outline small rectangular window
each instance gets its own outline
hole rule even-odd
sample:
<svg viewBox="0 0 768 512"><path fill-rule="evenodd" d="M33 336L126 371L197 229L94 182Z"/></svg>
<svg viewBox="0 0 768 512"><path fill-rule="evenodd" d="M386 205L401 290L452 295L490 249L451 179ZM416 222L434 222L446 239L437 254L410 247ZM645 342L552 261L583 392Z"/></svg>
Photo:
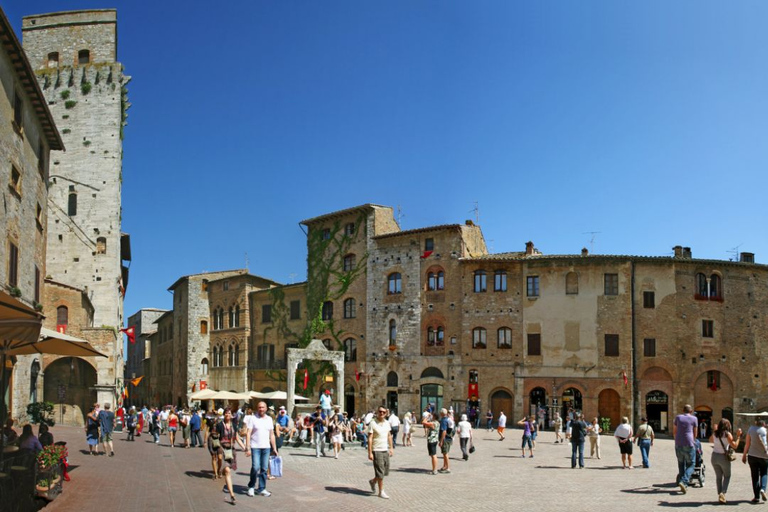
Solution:
<svg viewBox="0 0 768 512"><path fill-rule="evenodd" d="M721 375L719 371L715 370L711 370L707 372L707 387L712 390L715 391L721 388Z"/></svg>
<svg viewBox="0 0 768 512"><path fill-rule="evenodd" d="M90 62L90 54L89 50L85 49L84 50L80 50L78 53L78 64L81 65L89 64Z"/></svg>
<svg viewBox="0 0 768 512"><path fill-rule="evenodd" d="M15 132L21 135L23 132L22 126L23 118L23 101L22 96L15 92L13 107L14 107L13 114L13 120L12 125Z"/></svg>
<svg viewBox="0 0 768 512"><path fill-rule="evenodd" d="M539 276L527 276L527 297L539 297Z"/></svg>
<svg viewBox="0 0 768 512"><path fill-rule="evenodd" d="M322 231L322 239L325 240L329 240L331 236L331 230L328 228L324 228Z"/></svg>
<svg viewBox="0 0 768 512"><path fill-rule="evenodd" d="M433 251L434 249L434 239L432 238L426 238L425 240L424 251Z"/></svg>
<svg viewBox="0 0 768 512"><path fill-rule="evenodd" d="M8 277L8 284L12 287L18 287L18 260L19 256L18 252L18 248L12 241L9 245Z"/></svg>
<svg viewBox="0 0 768 512"><path fill-rule="evenodd" d="M270 323L271 321L271 305L262 305L262 323Z"/></svg>
<svg viewBox="0 0 768 512"><path fill-rule="evenodd" d="M47 65L49 68L53 68L58 67L59 63L59 53L57 52L50 52L48 55L48 61Z"/></svg>
<svg viewBox="0 0 768 512"><path fill-rule="evenodd" d="M702 320L702 337L709 338L714 338L714 320Z"/></svg>
<svg viewBox="0 0 768 512"><path fill-rule="evenodd" d="M11 180L9 185L10 190L16 194L14 195L21 196L21 191L22 177L20 171L16 167L12 165L11 170Z"/></svg>
<svg viewBox="0 0 768 512"><path fill-rule="evenodd" d="M293 320L300 319L300 302L301 301L297 300L295 301L291 301L290 304L290 319Z"/></svg>
<svg viewBox="0 0 768 512"><path fill-rule="evenodd" d="M45 161L46 161L43 141L41 136L41 138L38 142L38 170L40 174L44 177L45 173Z"/></svg>
<svg viewBox="0 0 768 512"><path fill-rule="evenodd" d="M225 281L222 283L222 287L223 291L228 291L229 289L230 284L229 281Z"/></svg>
<svg viewBox="0 0 768 512"><path fill-rule="evenodd" d="M70 192L68 196L68 216L72 217L77 215L77 194L74 192Z"/></svg>
<svg viewBox="0 0 768 512"><path fill-rule="evenodd" d="M645 338L644 341L644 357L656 357L656 340L653 338Z"/></svg>
<svg viewBox="0 0 768 512"><path fill-rule="evenodd" d="M541 333L529 333L527 334L528 356L541 356Z"/></svg>
<svg viewBox="0 0 768 512"><path fill-rule="evenodd" d="M347 235L353 235L355 232L355 224L353 223L346 223L344 231L346 236Z"/></svg>
<svg viewBox="0 0 768 512"><path fill-rule="evenodd" d="M35 270L34 276L35 280L34 299L35 303L40 303L41 274L40 270L36 265L34 270Z"/></svg>
<svg viewBox="0 0 768 512"><path fill-rule="evenodd" d="M619 291L619 285L618 274L613 274L606 273L604 276L604 295L618 295Z"/></svg>
<svg viewBox="0 0 768 512"><path fill-rule="evenodd" d="M619 357L619 335L615 334L605 334L605 356L610 357Z"/></svg>
<svg viewBox="0 0 768 512"><path fill-rule="evenodd" d="M494 291L501 292L507 292L507 273L504 271L495 271L494 278Z"/></svg>
<svg viewBox="0 0 768 512"><path fill-rule="evenodd" d="M655 308L655 292L651 291L643 291L643 302L644 308L652 309Z"/></svg>

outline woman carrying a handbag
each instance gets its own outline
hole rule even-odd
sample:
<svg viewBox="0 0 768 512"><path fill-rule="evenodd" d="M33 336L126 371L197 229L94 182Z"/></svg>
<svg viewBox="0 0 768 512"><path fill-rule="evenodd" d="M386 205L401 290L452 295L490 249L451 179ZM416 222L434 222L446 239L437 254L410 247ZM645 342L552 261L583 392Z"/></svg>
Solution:
<svg viewBox="0 0 768 512"><path fill-rule="evenodd" d="M209 438L208 444L209 450L213 453L217 453L219 466L218 470L219 474L225 478L226 485L230 496L229 502L234 505L236 501L232 484L232 473L237 470L235 443L245 452L245 446L237 432L233 423L231 410L228 407L224 412L224 417L222 421L215 426L214 432Z"/></svg>
<svg viewBox="0 0 768 512"><path fill-rule="evenodd" d="M734 451L738 446L742 433L741 429L737 430L735 440L731 432L731 422L727 419L723 418L716 426L710 439L713 443L713 450L711 461L716 477L716 486L720 503L726 503L726 495L728 488L731 475L731 462L736 459L736 455Z"/></svg>

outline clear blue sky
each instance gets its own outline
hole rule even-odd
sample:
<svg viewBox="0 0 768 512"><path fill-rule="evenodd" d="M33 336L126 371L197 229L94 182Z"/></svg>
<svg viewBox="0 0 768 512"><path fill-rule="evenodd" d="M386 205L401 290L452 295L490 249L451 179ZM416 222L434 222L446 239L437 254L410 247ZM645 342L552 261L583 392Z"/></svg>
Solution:
<svg viewBox="0 0 768 512"><path fill-rule="evenodd" d="M667 255L676 244L692 247L694 257L728 259L732 248L756 253L757 262L767 262L768 60L768 2L662 1L379 1L259 1L253 2L0 0L8 18L20 29L22 15L62 10L114 7L118 9L119 59L133 79L129 86L131 107L124 148L123 229L132 235L133 260L125 313L144 307L172 307L166 288L182 275L210 270L244 267L247 252L252 272L284 283L306 279L306 250L299 220L368 202L403 207L402 229L465 221L478 201L482 229L493 252L521 250L529 239L544 253L578 253L595 235L593 253Z"/></svg>

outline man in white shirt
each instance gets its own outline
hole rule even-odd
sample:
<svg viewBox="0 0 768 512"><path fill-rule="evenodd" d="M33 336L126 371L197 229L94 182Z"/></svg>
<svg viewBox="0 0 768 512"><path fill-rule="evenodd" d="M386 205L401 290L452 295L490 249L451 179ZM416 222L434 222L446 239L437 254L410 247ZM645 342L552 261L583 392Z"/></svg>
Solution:
<svg viewBox="0 0 768 512"><path fill-rule="evenodd" d="M274 431L274 423L271 417L266 414L267 406L265 402L258 402L256 415L250 414L244 417L244 423L247 428L246 440L250 440L247 446L246 456L252 456L252 466L248 486L248 496L258 495L266 497L272 496L270 492L266 490L267 472L269 461L270 449L278 456ZM258 476L259 487L254 489Z"/></svg>
<svg viewBox="0 0 768 512"><path fill-rule="evenodd" d="M387 409L380 405L377 410L376 418L372 420L368 426L369 441L368 444L368 454L369 458L373 463L375 475L373 479L369 480L372 493L376 494L376 486L378 483L378 496L384 499L390 498L383 490L383 478L388 475L389 469L389 459L393 454L393 441L390 424L387 420Z"/></svg>
<svg viewBox="0 0 768 512"><path fill-rule="evenodd" d="M396 448L396 444L397 436L399 432L401 422L397 414L393 412L388 418L391 428L391 432L393 440L392 447L393 445L393 449Z"/></svg>
<svg viewBox="0 0 768 512"><path fill-rule="evenodd" d="M506 425L506 417L503 411L501 411L498 420L498 425L497 430L500 437L500 441L503 441L505 439L504 432Z"/></svg>
<svg viewBox="0 0 768 512"><path fill-rule="evenodd" d="M159 416L161 425L160 424L161 430L160 434L165 434L167 430L168 424L169 410L166 406L161 412Z"/></svg>

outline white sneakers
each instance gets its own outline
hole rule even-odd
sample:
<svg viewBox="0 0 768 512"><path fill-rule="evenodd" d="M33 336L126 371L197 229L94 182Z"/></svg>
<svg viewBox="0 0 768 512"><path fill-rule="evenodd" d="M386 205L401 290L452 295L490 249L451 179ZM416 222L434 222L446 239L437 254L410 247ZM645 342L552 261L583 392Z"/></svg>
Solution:
<svg viewBox="0 0 768 512"><path fill-rule="evenodd" d="M380 498L385 499L389 499L389 497L383 490L379 495Z"/></svg>
<svg viewBox="0 0 768 512"><path fill-rule="evenodd" d="M254 488L248 488L247 493L247 494L249 497L253 497L255 496L255 492Z"/></svg>

